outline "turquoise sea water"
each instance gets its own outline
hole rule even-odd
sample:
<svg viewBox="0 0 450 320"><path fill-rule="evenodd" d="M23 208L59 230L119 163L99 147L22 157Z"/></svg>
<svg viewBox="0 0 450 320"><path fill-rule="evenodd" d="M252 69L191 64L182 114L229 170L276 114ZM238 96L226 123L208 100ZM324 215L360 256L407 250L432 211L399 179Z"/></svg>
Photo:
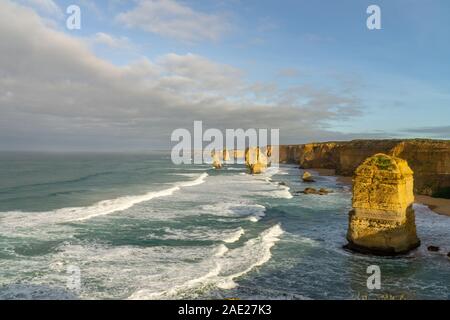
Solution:
<svg viewBox="0 0 450 320"><path fill-rule="evenodd" d="M385 298L428 299L448 299L450 295L450 262L446 255L450 248L450 218L433 214L425 206L415 205L417 228L423 246L406 256L394 258L365 256L343 250L351 199L349 188L336 182L334 177L318 177L312 187L330 189L334 192L326 196L294 194L306 186L299 179L301 169L287 165L258 176L247 175L243 165L230 165L220 171L213 171L209 165L174 166L165 152L142 154L86 154L0 153L0 299L160 299L201 298L322 299ZM371 291L366 286L368 265L380 265L382 289ZM80 288L69 287L71 275L68 271L74 266L79 270ZM427 245L439 245L442 249L440 253L431 253L426 250Z"/></svg>

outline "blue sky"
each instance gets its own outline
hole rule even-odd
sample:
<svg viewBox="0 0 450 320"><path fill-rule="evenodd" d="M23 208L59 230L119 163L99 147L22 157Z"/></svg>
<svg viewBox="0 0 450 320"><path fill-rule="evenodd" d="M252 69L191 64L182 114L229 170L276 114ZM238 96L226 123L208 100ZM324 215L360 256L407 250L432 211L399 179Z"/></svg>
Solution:
<svg viewBox="0 0 450 320"><path fill-rule="evenodd" d="M123 69L142 58L153 63L172 53L183 58L190 54L223 66L228 66L239 73L239 80L259 89L240 94L239 98L251 103L278 106L286 102L296 108L319 96L329 95L320 103L331 103L323 113L324 119L312 117L311 121L318 122L305 137L316 140L332 139L335 132L336 139L376 137L384 138L411 137L449 138L450 100L450 2L443 0L371 0L311 1L293 0L273 1L267 0L191 1L126 1L120 0L82 1L20 0L18 4L31 8L54 29L68 37L86 42L94 56ZM65 29L65 8L71 4L79 4L82 14L82 29L73 31ZM381 7L382 30L371 30L366 28L367 8L371 3ZM344 103L347 98L352 108L334 110L333 103ZM223 98L233 100L234 93ZM296 92L293 104L292 91ZM313 112L313 104L307 111ZM287 135L292 137L296 134L292 132ZM50 1L57 7L49 6ZM318 131L317 138L312 133Z"/></svg>

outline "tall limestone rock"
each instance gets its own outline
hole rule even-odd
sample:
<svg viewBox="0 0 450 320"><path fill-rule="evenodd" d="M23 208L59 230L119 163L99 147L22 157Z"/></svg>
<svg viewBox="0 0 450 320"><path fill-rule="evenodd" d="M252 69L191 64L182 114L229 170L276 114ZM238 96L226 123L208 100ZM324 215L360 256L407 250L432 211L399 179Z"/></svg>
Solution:
<svg viewBox="0 0 450 320"><path fill-rule="evenodd" d="M224 162L229 161L230 161L230 156L229 151L225 148L223 151L223 160Z"/></svg>
<svg viewBox="0 0 450 320"><path fill-rule="evenodd" d="M260 147L248 147L250 148L246 148L245 155L245 160L246 166L251 170L249 171L253 174L259 174L264 172L267 168L268 164L268 160L266 154L262 151Z"/></svg>
<svg viewBox="0 0 450 320"><path fill-rule="evenodd" d="M377 154L368 158L357 168L354 176L352 208L349 214L349 226L347 237L349 243L347 247L356 251L384 255L392 255L405 253L419 246L420 242L416 234L415 215L412 205L414 201L413 188L413 173L405 160L383 154Z"/></svg>
<svg viewBox="0 0 450 320"><path fill-rule="evenodd" d="M212 161L213 159L212 166L216 169L222 169L222 167L223 167L219 157L219 155L214 149L211 153Z"/></svg>

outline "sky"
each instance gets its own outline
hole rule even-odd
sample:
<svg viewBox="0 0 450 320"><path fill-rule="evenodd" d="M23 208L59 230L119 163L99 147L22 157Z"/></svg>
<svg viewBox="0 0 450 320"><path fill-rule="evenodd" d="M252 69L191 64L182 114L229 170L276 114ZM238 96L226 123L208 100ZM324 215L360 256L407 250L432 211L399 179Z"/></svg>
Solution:
<svg viewBox="0 0 450 320"><path fill-rule="evenodd" d="M171 148L170 134L177 128L192 130L194 120L203 121L204 128L232 129L265 128L280 129L281 144L373 138L450 138L450 2L446 0L318 0L314 1L296 0L97 0L0 0L0 150L142 150ZM369 30L366 25L368 5L377 4L381 10L381 30ZM81 11L81 29L67 29L67 7L77 4Z"/></svg>

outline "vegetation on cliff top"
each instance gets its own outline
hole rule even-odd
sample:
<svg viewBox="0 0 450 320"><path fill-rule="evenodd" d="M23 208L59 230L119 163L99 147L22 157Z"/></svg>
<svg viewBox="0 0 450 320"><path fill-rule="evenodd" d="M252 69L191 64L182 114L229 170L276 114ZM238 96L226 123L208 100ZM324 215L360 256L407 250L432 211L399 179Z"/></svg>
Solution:
<svg viewBox="0 0 450 320"><path fill-rule="evenodd" d="M371 159L371 165L375 165L378 169L383 170L390 170L394 168L394 164L392 162L390 158L384 155L378 155L372 158Z"/></svg>

